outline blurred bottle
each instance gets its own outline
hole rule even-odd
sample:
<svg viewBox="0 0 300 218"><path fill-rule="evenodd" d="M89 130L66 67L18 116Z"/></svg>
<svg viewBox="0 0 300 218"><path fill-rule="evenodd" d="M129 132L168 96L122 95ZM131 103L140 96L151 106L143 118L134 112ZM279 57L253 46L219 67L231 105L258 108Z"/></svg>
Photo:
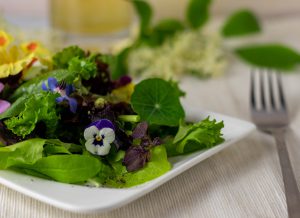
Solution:
<svg viewBox="0 0 300 218"><path fill-rule="evenodd" d="M86 48L93 47L99 47L100 43L104 44L128 36L129 28L131 24L133 15L130 2L125 0L50 0L50 19L52 27L64 34L67 44L78 44Z"/></svg>

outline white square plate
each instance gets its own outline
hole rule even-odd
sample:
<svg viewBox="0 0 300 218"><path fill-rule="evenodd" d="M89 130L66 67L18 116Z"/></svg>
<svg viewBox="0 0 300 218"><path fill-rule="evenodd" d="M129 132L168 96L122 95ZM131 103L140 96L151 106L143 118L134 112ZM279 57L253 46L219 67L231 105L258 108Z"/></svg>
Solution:
<svg viewBox="0 0 300 218"><path fill-rule="evenodd" d="M173 166L171 170L158 178L141 185L135 187L124 189L102 188L94 188L82 186L66 184L42 179L6 170L0 170L0 183L15 190L39 200L52 205L69 211L87 213L108 211L122 206L129 203L146 194L188 169L246 136L248 134L255 128L253 124L234 118L210 112L202 113L194 109L189 109L187 113L188 115L188 120L200 120L209 116L219 121L223 120L225 125L225 126L222 132L225 139L223 143L210 149L200 151L187 155L175 157L169 159Z"/></svg>

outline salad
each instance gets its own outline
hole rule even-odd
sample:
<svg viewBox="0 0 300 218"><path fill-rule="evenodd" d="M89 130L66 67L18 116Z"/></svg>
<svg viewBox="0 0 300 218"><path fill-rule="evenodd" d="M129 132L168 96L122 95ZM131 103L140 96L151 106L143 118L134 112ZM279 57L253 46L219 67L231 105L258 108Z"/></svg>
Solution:
<svg viewBox="0 0 300 218"><path fill-rule="evenodd" d="M10 38L2 32L1 50L0 71L0 170L9 169L34 176L65 183L121 188L135 186L151 180L164 174L172 168L168 157L185 154L217 145L223 141L221 130L224 122L219 122L209 117L197 123L185 122L185 113L180 101L180 97L184 96L177 83L156 78L145 79L135 85L128 75L112 81L110 73L114 67L115 60L113 56L87 52L76 46L68 47L51 56L36 43L28 43L23 51L18 45L11 45L5 44Z"/></svg>

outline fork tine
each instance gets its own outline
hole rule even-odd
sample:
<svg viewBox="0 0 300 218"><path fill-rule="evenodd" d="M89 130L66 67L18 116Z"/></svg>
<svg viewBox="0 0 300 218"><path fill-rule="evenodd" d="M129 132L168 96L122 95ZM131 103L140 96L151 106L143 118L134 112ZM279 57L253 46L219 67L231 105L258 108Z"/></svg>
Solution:
<svg viewBox="0 0 300 218"><path fill-rule="evenodd" d="M268 76L269 85L270 101L270 105L273 110L277 109L276 108L275 102L275 98L273 86L273 73L267 72Z"/></svg>
<svg viewBox="0 0 300 218"><path fill-rule="evenodd" d="M262 109L266 109L266 102L265 95L266 95L264 87L264 80L265 82L264 78L265 74L264 74L263 70L259 70L259 74L260 86L260 91L261 101L261 105Z"/></svg>
<svg viewBox="0 0 300 218"><path fill-rule="evenodd" d="M252 68L251 73L251 77L250 81L251 79L250 88L250 104L252 109L255 110L256 110L255 92L255 78L254 71Z"/></svg>
<svg viewBox="0 0 300 218"><path fill-rule="evenodd" d="M280 106L282 109L286 109L286 103L283 91L282 85L282 81L281 77L279 73L276 73L276 75L278 86L279 98Z"/></svg>

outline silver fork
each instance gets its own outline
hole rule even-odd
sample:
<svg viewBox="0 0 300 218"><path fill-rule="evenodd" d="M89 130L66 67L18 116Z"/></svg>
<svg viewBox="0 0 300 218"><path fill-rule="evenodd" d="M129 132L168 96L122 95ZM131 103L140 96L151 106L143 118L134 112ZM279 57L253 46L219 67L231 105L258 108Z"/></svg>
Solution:
<svg viewBox="0 0 300 218"><path fill-rule="evenodd" d="M252 119L259 130L270 133L273 135L276 141L278 154L283 178L288 214L290 218L300 218L300 195L296 180L294 175L289 156L285 141L285 132L289 124L289 120L288 116L287 107L283 92L281 77L278 73L273 73L267 70L256 70L251 72L250 102Z"/></svg>

